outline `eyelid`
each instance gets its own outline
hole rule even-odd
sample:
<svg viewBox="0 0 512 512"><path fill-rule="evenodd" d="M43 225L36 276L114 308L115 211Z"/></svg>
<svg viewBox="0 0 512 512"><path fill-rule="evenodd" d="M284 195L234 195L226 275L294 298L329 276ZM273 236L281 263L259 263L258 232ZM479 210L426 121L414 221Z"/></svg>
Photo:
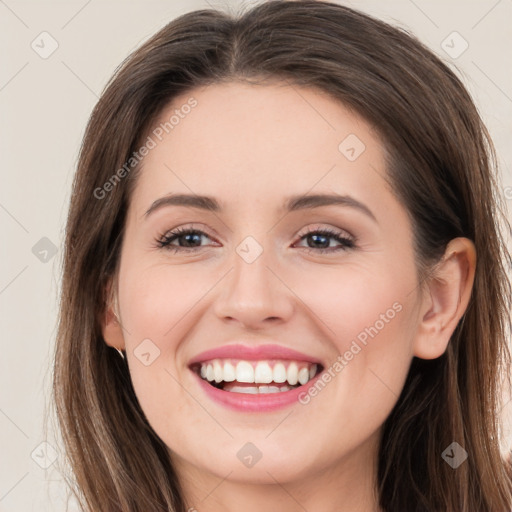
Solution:
<svg viewBox="0 0 512 512"><path fill-rule="evenodd" d="M195 231L200 232L205 235L212 239L215 238L220 238L220 236L212 229L201 223L193 222L195 223L188 223L174 227L175 228L168 229L161 233L161 238L166 236L178 232L182 232Z"/></svg>
<svg viewBox="0 0 512 512"><path fill-rule="evenodd" d="M301 238L307 234L319 231L326 231L336 232L337 235L340 236L346 235L346 237L356 242L356 237L349 232L345 229L331 226L322 224L314 224L307 227L305 232L299 231L296 236L301 237Z"/></svg>

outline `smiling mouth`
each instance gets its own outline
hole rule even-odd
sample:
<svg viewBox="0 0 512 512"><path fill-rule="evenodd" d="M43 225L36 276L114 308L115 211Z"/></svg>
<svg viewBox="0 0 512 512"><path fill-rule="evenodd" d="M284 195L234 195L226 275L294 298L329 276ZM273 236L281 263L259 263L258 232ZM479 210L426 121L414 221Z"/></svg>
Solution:
<svg viewBox="0 0 512 512"><path fill-rule="evenodd" d="M215 359L193 364L191 368L200 378L212 386L225 392L251 394L264 394L281 393L293 390L306 384L323 370L323 365L301 361L281 360L270 360L252 361L236 359Z"/></svg>

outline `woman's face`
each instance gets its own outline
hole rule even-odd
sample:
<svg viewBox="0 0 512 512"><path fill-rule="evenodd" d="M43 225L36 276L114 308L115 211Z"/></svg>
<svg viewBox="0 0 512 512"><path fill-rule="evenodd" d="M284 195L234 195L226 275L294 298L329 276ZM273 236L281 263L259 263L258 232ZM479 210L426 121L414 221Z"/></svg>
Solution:
<svg viewBox="0 0 512 512"><path fill-rule="evenodd" d="M391 192L386 181L385 153L382 143L366 122L326 95L312 89L278 84L261 86L232 83L197 89L176 99L161 116L147 143L148 150L129 208L118 276L119 317L134 390L151 426L169 448L175 466L219 478L262 483L289 482L325 471L364 471L375 452L380 428L400 395L414 351L421 306L413 249L413 235L406 211ZM190 199L173 204L170 199L183 195Z"/></svg>

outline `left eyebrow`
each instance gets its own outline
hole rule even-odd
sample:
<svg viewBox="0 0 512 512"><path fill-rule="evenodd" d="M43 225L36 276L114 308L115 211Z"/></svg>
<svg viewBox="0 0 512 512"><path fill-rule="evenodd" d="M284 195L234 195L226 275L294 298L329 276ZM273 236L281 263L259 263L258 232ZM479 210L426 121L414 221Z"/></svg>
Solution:
<svg viewBox="0 0 512 512"><path fill-rule="evenodd" d="M317 208L324 206L336 205L355 208L377 222L376 217L366 205L352 197L347 195L329 194L312 194L308 195L299 195L288 197L285 202L283 209L288 212ZM183 206L200 209L213 212L221 212L222 208L219 202L213 197L207 196L184 194L170 194L154 201L144 215L146 218L155 211L165 206Z"/></svg>
<svg viewBox="0 0 512 512"><path fill-rule="evenodd" d="M285 203L284 209L289 212L320 207L325 206L336 205L355 208L369 217L376 222L378 221L372 211L363 203L348 195L328 194L312 194L308 195L290 196Z"/></svg>

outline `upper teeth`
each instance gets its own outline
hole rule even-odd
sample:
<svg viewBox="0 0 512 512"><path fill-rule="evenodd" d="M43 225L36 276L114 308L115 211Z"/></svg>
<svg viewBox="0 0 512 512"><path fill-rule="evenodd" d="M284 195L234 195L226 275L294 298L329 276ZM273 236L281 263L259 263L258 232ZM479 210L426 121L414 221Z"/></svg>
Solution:
<svg viewBox="0 0 512 512"><path fill-rule="evenodd" d="M306 384L310 379L314 377L317 371L317 365L313 363L286 361L251 361L239 360L239 361L215 359L211 361L201 363L200 370L200 374L202 378L212 382L231 382L235 381L246 383L256 383L267 384L272 382L279 383L287 383L294 386L298 383L302 385Z"/></svg>

